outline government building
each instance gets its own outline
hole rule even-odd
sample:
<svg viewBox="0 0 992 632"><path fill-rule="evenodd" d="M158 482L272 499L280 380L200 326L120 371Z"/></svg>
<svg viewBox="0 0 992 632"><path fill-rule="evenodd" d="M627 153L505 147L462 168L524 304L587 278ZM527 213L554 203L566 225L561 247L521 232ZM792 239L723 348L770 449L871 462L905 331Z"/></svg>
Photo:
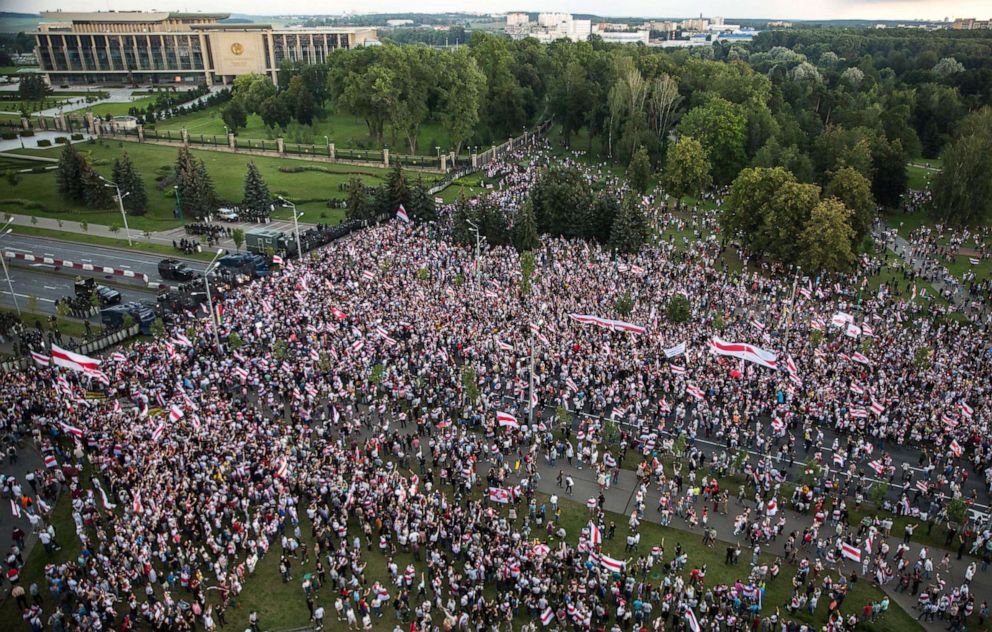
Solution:
<svg viewBox="0 0 992 632"><path fill-rule="evenodd" d="M37 59L46 78L52 85L73 84L229 84L238 74L265 73L277 81L280 63L284 62L322 63L333 49L377 44L375 28L356 27L276 28L263 24L221 24L230 14L210 13L141 12L109 11L84 13L44 12L42 22L35 33Z"/></svg>

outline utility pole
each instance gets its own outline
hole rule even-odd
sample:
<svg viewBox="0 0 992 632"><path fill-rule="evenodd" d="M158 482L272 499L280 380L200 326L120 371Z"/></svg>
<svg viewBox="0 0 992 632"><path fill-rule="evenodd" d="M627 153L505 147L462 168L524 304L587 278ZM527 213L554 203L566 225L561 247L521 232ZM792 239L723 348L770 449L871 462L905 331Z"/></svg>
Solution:
<svg viewBox="0 0 992 632"><path fill-rule="evenodd" d="M5 253L0 252L0 263L2 263L4 273L15 309L16 313L20 318L21 314L18 302L6 264L6 258ZM13 229L8 226L15 220L12 216L0 230L2 233L0 237L5 236L11 233Z"/></svg>
<svg viewBox="0 0 992 632"><path fill-rule="evenodd" d="M481 285L481 241L479 228L473 221L466 219L467 222L475 234L476 240L476 248L475 261L477 284Z"/></svg>
<svg viewBox="0 0 992 632"><path fill-rule="evenodd" d="M297 256L298 260L302 260L302 244L300 236L298 221L299 217L302 217L302 213L297 213L296 205L279 195L279 199L285 204L291 207L293 213L294 229L297 247Z"/></svg>
<svg viewBox="0 0 992 632"><path fill-rule="evenodd" d="M528 408L529 406L528 422L533 431L535 411L534 401L535 395L535 342L536 332L532 331L530 339L531 343L529 363L529 395Z"/></svg>
<svg viewBox="0 0 992 632"><path fill-rule="evenodd" d="M781 328L783 323L785 324L784 343L784 350L788 351L789 336L796 293L798 280L801 271L801 267L797 265L792 286L791 293L788 306L783 311L783 315L779 327Z"/></svg>
<svg viewBox="0 0 992 632"><path fill-rule="evenodd" d="M133 246L133 244L128 225L123 202L124 197L131 194L128 192L122 194L118 184L107 179L102 176L98 176L105 184L106 187L115 189L121 215L123 220L124 228L126 233L129 246Z"/></svg>
<svg viewBox="0 0 992 632"><path fill-rule="evenodd" d="M217 321L216 314L209 285L209 274L215 265L218 258L224 254L224 249L218 249L216 254L203 272L203 276L206 293L215 342L216 353L220 355L222 351L219 335L219 325Z"/></svg>

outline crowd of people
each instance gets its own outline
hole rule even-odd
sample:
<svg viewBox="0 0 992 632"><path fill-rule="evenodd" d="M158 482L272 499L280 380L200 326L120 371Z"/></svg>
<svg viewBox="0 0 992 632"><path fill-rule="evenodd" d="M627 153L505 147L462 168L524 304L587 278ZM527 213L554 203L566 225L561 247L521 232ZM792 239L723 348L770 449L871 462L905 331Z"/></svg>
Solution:
<svg viewBox="0 0 992 632"><path fill-rule="evenodd" d="M30 483L7 479L4 490L52 551L74 537L82 544L78 558L44 566L44 579L22 591L22 617L31 630L187 630L250 622L246 612L231 613L263 557L278 556L284 581L299 564L314 569L304 589L313 622L329 626L328 585L336 617L350 629L369 628L388 615L400 630L575 629L808 630L799 612L814 613L827 630L845 630L885 614L889 599L844 604L857 578L894 588L907 580L922 609L960 624L970 615L988 616L981 597L940 573L926 547L890 550L882 524L847 524L843 496L886 481L892 510L927 523L945 515L950 499L987 504L992 475L989 341L973 328L940 316L946 308L892 296L886 286L868 289L864 275L829 282L774 268L736 273L728 261L750 259L718 235L711 212L686 217L651 197L652 222L671 239L650 243L636 257L618 257L592 244L545 237L526 293L516 252L505 248L472 250L451 244L439 228L395 221L353 233L310 258L225 295L219 327L227 350L216 354L210 319L187 319L160 338L111 353L96 371L76 372L45 365L0 377L4 432L33 441L47 461ZM562 493L542 471L562 460L593 469L601 491L618 480L618 463L641 460L623 559L613 560L600 547L613 530L602 492L590 504L588 525L569 530L534 496ZM735 582L713 582L682 547L639 540L645 520L704 530L706 545L715 544L709 514L729 511L730 493L699 473L702 466L743 471L751 482L737 493L737 534L752 545ZM507 209L519 204L547 156L539 153L529 167L518 154L489 167L501 184L490 193ZM714 336L773 351L777 369L711 353ZM58 491L69 495L75 533L54 533L50 514ZM787 567L792 595L787 603L762 603L766 588ZM812 516L809 524L789 524L776 513L778 500ZM787 560L770 561L759 553L773 538L787 539ZM680 294L689 300L689 315L679 323L668 318L665 307ZM809 465L817 471L786 500L782 485ZM23 556L15 549L6 560L7 579L18 588ZM635 330L604 329L574 315L621 320ZM366 564L372 555L384 556L388 577L369 576ZM986 527L973 553L988 562L992 547ZM620 192L624 186L595 168L581 168ZM678 451L685 465L666 472L663 455ZM740 564L740 547L728 552L727 564ZM616 310L620 297L630 297L630 312Z"/></svg>

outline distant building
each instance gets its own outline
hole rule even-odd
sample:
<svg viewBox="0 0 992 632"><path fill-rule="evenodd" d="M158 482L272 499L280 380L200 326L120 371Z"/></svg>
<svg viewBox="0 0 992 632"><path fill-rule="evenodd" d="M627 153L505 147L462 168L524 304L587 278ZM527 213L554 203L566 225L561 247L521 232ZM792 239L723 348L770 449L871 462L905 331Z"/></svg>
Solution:
<svg viewBox="0 0 992 632"><path fill-rule="evenodd" d="M414 21L410 19L391 19L386 21L386 25L389 27L395 27L410 26L414 24Z"/></svg>
<svg viewBox="0 0 992 632"><path fill-rule="evenodd" d="M956 18L951 25L951 29L960 30L973 30L988 29L992 28L992 20L980 20L973 18Z"/></svg>
<svg viewBox="0 0 992 632"><path fill-rule="evenodd" d="M516 12L506 14L506 21L507 27L511 27L524 26L529 24L529 16L527 13Z"/></svg>
<svg viewBox="0 0 992 632"><path fill-rule="evenodd" d="M704 32L708 30L709 24L709 20L702 18L696 19L689 19L681 21L681 30L691 32Z"/></svg>
<svg viewBox="0 0 992 632"><path fill-rule="evenodd" d="M615 43L642 43L646 45L649 43L649 38L650 32L646 30L622 32L614 31L603 31L596 34L602 38L604 42Z"/></svg>
<svg viewBox="0 0 992 632"><path fill-rule="evenodd" d="M334 49L355 47L377 43L375 29L362 27L276 28L262 24L221 24L230 14L216 13L124 12L111 11L82 13L45 12L35 34L35 55L48 81L55 84L135 83L168 84L194 83L227 84L240 74L264 73L277 80L280 65L284 60L307 63L322 63Z"/></svg>

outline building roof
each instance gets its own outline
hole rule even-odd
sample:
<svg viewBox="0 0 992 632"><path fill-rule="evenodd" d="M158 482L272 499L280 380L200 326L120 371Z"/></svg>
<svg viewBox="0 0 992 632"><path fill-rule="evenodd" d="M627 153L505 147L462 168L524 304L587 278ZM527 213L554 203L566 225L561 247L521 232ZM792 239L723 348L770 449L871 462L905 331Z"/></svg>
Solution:
<svg viewBox="0 0 992 632"><path fill-rule="evenodd" d="M210 19L221 20L230 17L229 13L166 12L121 11L75 12L50 11L41 13L43 19L64 22L92 23L96 22L115 23L141 23L162 22L168 19L180 20L185 19Z"/></svg>

